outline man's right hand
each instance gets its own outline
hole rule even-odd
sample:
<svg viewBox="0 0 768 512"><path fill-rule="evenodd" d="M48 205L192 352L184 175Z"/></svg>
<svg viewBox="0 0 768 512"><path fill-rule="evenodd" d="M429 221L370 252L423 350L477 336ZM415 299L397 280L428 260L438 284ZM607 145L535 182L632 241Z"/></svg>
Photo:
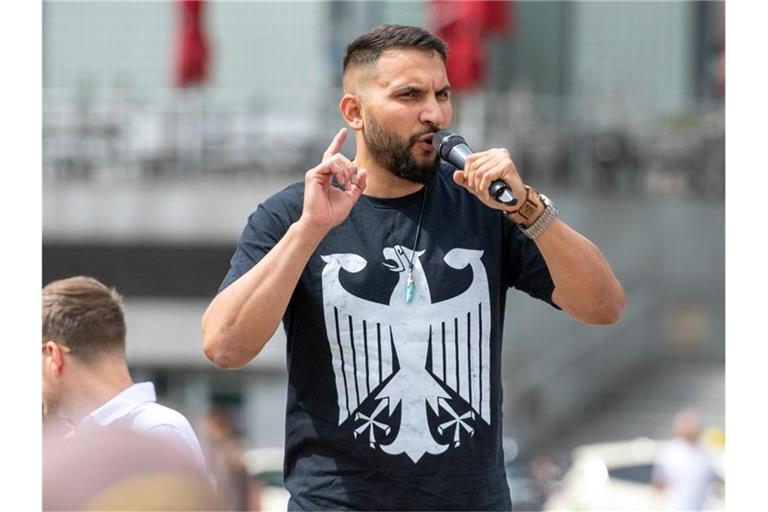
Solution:
<svg viewBox="0 0 768 512"><path fill-rule="evenodd" d="M347 135L347 128L342 128L336 135L326 151L320 164L307 172L305 176L305 186L303 212L301 221L324 234L345 220L353 207L366 187L366 170L357 168L355 164L340 152ZM344 189L340 189L332 185L333 176Z"/></svg>
<svg viewBox="0 0 768 512"><path fill-rule="evenodd" d="M355 165L339 152L346 138L346 129L342 129L334 138L319 165L307 172L305 179L304 210L300 220L292 224L274 247L250 269L223 290L212 301L202 318L203 348L205 355L218 366L224 368L241 368L260 352L279 326L295 288L308 261L327 232L345 220L366 186L366 172ZM332 180L334 176L343 188L333 187ZM256 228L266 230L266 226Z"/></svg>

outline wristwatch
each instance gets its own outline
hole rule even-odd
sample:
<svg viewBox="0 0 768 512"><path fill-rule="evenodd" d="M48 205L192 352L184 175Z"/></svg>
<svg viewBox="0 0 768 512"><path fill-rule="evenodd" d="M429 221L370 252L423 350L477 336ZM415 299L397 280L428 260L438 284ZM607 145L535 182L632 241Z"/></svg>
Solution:
<svg viewBox="0 0 768 512"><path fill-rule="evenodd" d="M526 185L525 188L526 193L523 202L516 210L505 212L505 215L518 224L522 232L532 239L537 238L556 217L558 213L558 207L545 195L541 194L532 187Z"/></svg>
<svg viewBox="0 0 768 512"><path fill-rule="evenodd" d="M551 223L557 216L559 210L558 206L543 194L538 194L545 207L544 211L539 216L536 220L530 227L522 229L522 232L531 239L535 240Z"/></svg>

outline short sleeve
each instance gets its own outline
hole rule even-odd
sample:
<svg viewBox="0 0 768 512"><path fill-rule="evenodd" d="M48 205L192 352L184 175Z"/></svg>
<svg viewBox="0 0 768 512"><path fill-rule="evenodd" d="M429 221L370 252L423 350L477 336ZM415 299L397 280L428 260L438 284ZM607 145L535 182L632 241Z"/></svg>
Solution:
<svg viewBox="0 0 768 512"><path fill-rule="evenodd" d="M560 309L552 300L552 294L554 290L554 284L545 261L534 241L529 238L514 224L505 220L507 232L506 236L508 243L509 280L508 286L522 291L533 297L546 302L556 308Z"/></svg>
<svg viewBox="0 0 768 512"><path fill-rule="evenodd" d="M268 210L264 205L260 206L250 215L241 235L235 252L231 259L229 269L219 288L221 291L247 272L263 258L278 242L285 234L291 224L275 212Z"/></svg>

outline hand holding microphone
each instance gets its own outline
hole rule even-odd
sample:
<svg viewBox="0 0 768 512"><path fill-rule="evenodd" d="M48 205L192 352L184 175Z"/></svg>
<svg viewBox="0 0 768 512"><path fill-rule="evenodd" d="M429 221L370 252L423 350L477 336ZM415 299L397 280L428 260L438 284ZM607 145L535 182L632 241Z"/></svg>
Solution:
<svg viewBox="0 0 768 512"><path fill-rule="evenodd" d="M463 170L463 179L454 178L458 183L476 194L487 189L489 195L494 201L509 206L517 205L517 200L509 185L501 178L507 175L510 169L517 173L506 149L491 150L480 153L474 153L463 137L448 130L439 130L433 135L432 143L441 158L459 169ZM467 160L471 161L468 169ZM498 204L494 205L488 205L498 208Z"/></svg>

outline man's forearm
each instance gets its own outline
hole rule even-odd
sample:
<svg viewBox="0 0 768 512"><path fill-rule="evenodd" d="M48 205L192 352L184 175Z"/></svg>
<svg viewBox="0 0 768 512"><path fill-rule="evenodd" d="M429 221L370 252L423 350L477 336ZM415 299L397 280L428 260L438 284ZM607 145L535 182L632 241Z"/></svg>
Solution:
<svg viewBox="0 0 768 512"><path fill-rule="evenodd" d="M590 241L558 219L556 220L536 238L536 243L546 262L555 286L552 298L554 302L574 318L587 324L604 325L616 323L620 318L626 304L626 299L621 285L599 249Z"/></svg>
<svg viewBox="0 0 768 512"><path fill-rule="evenodd" d="M276 330L284 314L291 296L308 260L322 239L325 233L300 220L289 227L285 235L261 261L216 296L207 309L202 319L203 349L207 357L218 366L225 368L240 368L257 355Z"/></svg>

